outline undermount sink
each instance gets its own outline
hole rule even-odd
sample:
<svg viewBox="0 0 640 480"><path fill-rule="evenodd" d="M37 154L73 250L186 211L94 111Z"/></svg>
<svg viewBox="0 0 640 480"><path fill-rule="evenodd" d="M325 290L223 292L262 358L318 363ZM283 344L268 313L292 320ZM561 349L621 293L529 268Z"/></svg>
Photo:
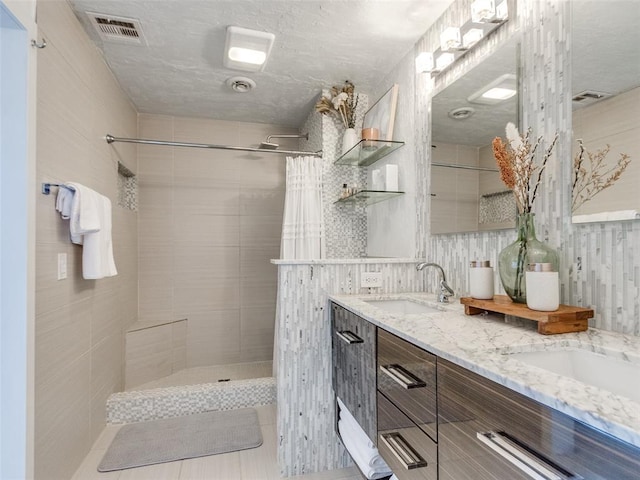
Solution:
<svg viewBox="0 0 640 480"><path fill-rule="evenodd" d="M365 300L365 302L389 313L405 315L409 314L432 313L441 311L441 309L413 301L404 299L391 299L389 300Z"/></svg>
<svg viewBox="0 0 640 480"><path fill-rule="evenodd" d="M637 381L640 376L640 362L633 362L578 348L564 350L509 353L509 356L526 364L541 368L565 377L571 378L586 384L594 386L618 395L624 396L640 403L640 386Z"/></svg>

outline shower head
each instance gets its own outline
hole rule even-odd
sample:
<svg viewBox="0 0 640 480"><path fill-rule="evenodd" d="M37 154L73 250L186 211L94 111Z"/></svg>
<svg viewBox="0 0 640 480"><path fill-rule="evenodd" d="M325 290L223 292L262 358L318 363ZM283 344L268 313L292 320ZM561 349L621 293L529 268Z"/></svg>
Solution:
<svg viewBox="0 0 640 480"><path fill-rule="evenodd" d="M261 142L258 148L266 150L274 150L278 148L279 144L271 142L271 138L303 138L308 140L310 134L306 133L307 134L279 134L269 135L264 142Z"/></svg>

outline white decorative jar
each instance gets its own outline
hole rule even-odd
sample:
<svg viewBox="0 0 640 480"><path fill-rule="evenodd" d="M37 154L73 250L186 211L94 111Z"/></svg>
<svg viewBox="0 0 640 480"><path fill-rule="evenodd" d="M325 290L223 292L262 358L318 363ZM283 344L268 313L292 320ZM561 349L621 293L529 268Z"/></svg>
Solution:
<svg viewBox="0 0 640 480"><path fill-rule="evenodd" d="M471 261L470 264L469 276L470 284L470 294L472 298L489 300L493 298L494 294L494 271L490 264L490 261Z"/></svg>
<svg viewBox="0 0 640 480"><path fill-rule="evenodd" d="M559 276L557 271L553 271L553 265L550 263L532 263L528 265L525 278L527 295L526 302L528 308L538 311L554 311L559 309Z"/></svg>

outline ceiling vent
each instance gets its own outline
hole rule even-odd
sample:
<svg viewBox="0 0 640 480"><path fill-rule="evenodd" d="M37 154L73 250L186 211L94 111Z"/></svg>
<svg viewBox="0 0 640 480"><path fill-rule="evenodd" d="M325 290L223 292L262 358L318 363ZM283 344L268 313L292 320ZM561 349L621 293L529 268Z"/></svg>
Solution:
<svg viewBox="0 0 640 480"><path fill-rule="evenodd" d="M135 45L146 45L147 43L143 34L140 22L136 19L121 17L90 12L86 12L92 24L103 41L123 43Z"/></svg>
<svg viewBox="0 0 640 480"><path fill-rule="evenodd" d="M573 102L586 106L612 96L612 94L602 92L586 90L572 97Z"/></svg>

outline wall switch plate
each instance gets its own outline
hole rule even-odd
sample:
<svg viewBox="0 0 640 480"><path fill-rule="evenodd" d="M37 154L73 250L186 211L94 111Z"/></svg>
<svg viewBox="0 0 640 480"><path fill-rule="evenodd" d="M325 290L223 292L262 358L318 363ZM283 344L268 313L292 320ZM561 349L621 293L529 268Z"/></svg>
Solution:
<svg viewBox="0 0 640 480"><path fill-rule="evenodd" d="M361 278L361 288L369 288L382 287L382 276L381 272L363 272Z"/></svg>
<svg viewBox="0 0 640 480"><path fill-rule="evenodd" d="M67 254L65 253L59 253L58 255L57 272L57 279L59 280L66 279L67 277Z"/></svg>

